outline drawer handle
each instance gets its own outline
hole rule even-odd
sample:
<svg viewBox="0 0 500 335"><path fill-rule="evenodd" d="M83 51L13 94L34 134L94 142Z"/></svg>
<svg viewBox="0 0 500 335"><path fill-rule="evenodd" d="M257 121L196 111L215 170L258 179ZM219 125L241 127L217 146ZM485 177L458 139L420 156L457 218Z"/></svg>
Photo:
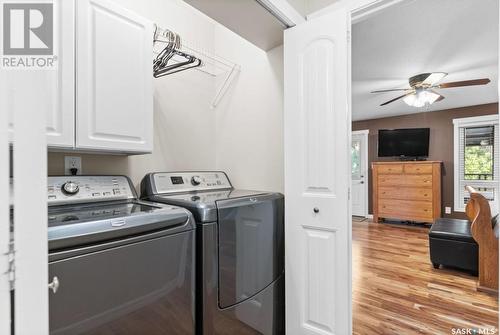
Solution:
<svg viewBox="0 0 500 335"><path fill-rule="evenodd" d="M318 212L319 214L319 208L318 207L314 207L313 210L313 212L317 214Z"/></svg>
<svg viewBox="0 0 500 335"><path fill-rule="evenodd" d="M57 293L58 289L59 289L60 283L57 276L54 276L52 282L48 284L48 288L52 290L54 294Z"/></svg>
<svg viewBox="0 0 500 335"><path fill-rule="evenodd" d="M423 210L426 212L429 210L425 209Z"/></svg>
<svg viewBox="0 0 500 335"><path fill-rule="evenodd" d="M424 196L428 196L427 192L426 194L425 192Z"/></svg>

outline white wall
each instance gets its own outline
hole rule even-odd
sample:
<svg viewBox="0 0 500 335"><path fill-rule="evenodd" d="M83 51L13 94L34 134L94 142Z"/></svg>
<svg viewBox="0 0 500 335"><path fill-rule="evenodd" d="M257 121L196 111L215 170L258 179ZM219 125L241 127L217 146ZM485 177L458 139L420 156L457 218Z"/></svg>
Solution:
<svg viewBox="0 0 500 335"><path fill-rule="evenodd" d="M124 174L130 176L136 186L147 172L181 170L204 170L215 169L226 170L235 187L283 191L283 165L282 132L283 68L282 48L273 49L267 54L186 4L180 0L113 0L119 4L153 21L161 26L177 32L190 44L218 54L241 65L241 72L216 110L209 108L216 91L216 79L200 71L191 70L154 80L154 113L155 133L153 154L137 156L90 155L70 154L82 156L83 172L87 174ZM65 153L48 153L48 171L50 175L63 174Z"/></svg>
<svg viewBox="0 0 500 335"><path fill-rule="evenodd" d="M267 53L249 43L222 26L217 26L215 30L215 49L217 53L223 55L241 65L241 72L225 98L216 110L216 145L217 151L216 165L218 169L227 171L234 184L241 188L278 191L283 192L283 46L275 48Z"/></svg>

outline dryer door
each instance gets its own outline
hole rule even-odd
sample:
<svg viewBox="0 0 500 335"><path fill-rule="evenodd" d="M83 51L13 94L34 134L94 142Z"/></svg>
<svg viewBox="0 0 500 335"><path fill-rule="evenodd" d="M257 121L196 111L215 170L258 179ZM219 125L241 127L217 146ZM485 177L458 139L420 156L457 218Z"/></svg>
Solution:
<svg viewBox="0 0 500 335"><path fill-rule="evenodd" d="M283 209L284 203L282 194L268 194L259 196L217 201L218 210L219 266L219 307L223 308L231 306L252 297L277 279L284 271L284 222Z"/></svg>

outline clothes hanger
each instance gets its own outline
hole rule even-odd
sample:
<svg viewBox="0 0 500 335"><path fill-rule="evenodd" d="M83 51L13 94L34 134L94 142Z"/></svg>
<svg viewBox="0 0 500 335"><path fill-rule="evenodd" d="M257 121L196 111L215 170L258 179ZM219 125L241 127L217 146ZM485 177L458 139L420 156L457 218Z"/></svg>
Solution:
<svg viewBox="0 0 500 335"><path fill-rule="evenodd" d="M196 57L179 50L181 47L181 39L179 35L169 30L164 30L155 25L154 42L168 43L159 53L153 62L153 75L155 78L179 72L204 65L202 61ZM169 63L175 55L176 57L184 59L169 66Z"/></svg>
<svg viewBox="0 0 500 335"><path fill-rule="evenodd" d="M159 69L155 71L153 75L156 78L175 73L198 67L203 65L203 62L199 59L193 56L177 50L174 50L174 54L185 58L187 60L167 66Z"/></svg>

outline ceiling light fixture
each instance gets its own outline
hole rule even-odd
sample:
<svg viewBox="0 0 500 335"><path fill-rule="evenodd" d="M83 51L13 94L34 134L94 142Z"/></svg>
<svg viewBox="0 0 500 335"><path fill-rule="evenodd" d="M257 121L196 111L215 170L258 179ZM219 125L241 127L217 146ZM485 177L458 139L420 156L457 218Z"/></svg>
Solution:
<svg viewBox="0 0 500 335"><path fill-rule="evenodd" d="M407 105L415 107L423 107L426 105L432 105L440 96L440 95L434 92L426 90L419 90L415 93L410 95L405 96L403 100Z"/></svg>

